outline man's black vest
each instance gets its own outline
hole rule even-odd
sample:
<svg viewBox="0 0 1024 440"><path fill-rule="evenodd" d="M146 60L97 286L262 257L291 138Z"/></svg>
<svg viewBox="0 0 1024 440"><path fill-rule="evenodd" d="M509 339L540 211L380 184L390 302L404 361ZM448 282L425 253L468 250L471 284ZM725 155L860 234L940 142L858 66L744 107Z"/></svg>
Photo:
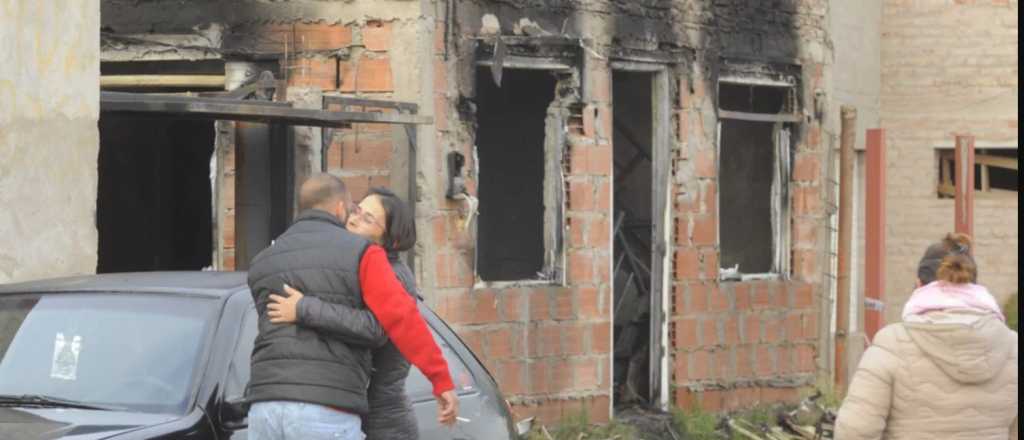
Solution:
<svg viewBox="0 0 1024 440"><path fill-rule="evenodd" d="M271 324L265 312L271 293L283 294L283 285L287 284L310 296L327 302L365 309L359 279L360 261L370 242L345 230L340 220L325 211L309 210L302 213L292 226L253 259L248 275L248 281L259 315L259 332L252 355L251 379L248 390L249 402L272 401L297 401L329 406L360 414L368 413L367 393L372 365L370 350L346 344L312 329L292 324Z"/></svg>

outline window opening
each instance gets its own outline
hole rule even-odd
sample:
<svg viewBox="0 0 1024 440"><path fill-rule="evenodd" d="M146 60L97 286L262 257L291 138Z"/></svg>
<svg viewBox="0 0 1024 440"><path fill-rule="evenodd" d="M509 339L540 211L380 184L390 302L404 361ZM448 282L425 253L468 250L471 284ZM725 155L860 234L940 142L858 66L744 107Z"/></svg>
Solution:
<svg viewBox="0 0 1024 440"><path fill-rule="evenodd" d="M791 126L798 120L795 88L791 86L747 84L732 82L720 82L719 87L720 122L719 127L719 195L718 210L721 278L734 280L788 274L789 256L789 184L792 159Z"/></svg>
<svg viewBox="0 0 1024 440"><path fill-rule="evenodd" d="M1017 149L975 149L975 176L974 189L984 194L998 195L1003 194L1010 194L1019 192L1019 158ZM938 198L954 198L957 175L955 163L954 149L950 148L937 149L937 174L938 178L937 189Z"/></svg>
<svg viewBox="0 0 1024 440"><path fill-rule="evenodd" d="M546 232L555 228L550 214L561 210L547 194L546 187L557 183L551 170L559 168L550 163L546 142L548 111L554 98L556 78L547 71L512 70L504 71L501 88L495 85L488 68L481 68L476 78L478 102L476 144L478 160L479 203L477 258L477 276L485 282L548 279L554 278L551 272L556 260L552 246L559 246L546 238Z"/></svg>

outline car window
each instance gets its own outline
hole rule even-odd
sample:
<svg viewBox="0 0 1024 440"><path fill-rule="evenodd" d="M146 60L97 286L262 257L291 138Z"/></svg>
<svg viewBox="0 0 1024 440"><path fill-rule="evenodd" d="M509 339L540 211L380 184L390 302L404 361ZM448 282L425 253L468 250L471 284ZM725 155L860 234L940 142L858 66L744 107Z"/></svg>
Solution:
<svg viewBox="0 0 1024 440"><path fill-rule="evenodd" d="M258 316L255 307L249 307L242 320L242 326L236 348L233 354L224 390L224 399L230 401L244 397L246 387L250 377L251 355L258 330Z"/></svg>
<svg viewBox="0 0 1024 440"><path fill-rule="evenodd" d="M185 413L194 386L198 364L204 351L207 335L218 303L209 299L168 295L119 293L115 294L44 294L0 296L0 395L40 395L154 413Z"/></svg>
<svg viewBox="0 0 1024 440"><path fill-rule="evenodd" d="M456 390L459 394L476 391L477 387L475 380L466 365L445 341L432 329L431 333L435 341L440 347L449 367ZM413 365L406 382L406 392L413 402L433 399L432 385L427 378Z"/></svg>

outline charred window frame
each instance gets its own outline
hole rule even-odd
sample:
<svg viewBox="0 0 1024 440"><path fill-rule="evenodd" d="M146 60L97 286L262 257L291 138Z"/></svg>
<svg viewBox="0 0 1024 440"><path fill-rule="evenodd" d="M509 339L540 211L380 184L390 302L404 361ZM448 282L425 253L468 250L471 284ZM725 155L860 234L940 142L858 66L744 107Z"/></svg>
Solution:
<svg viewBox="0 0 1024 440"><path fill-rule="evenodd" d="M718 82L718 201L717 205L720 276L723 281L735 281L755 279L787 278L790 270L790 190L793 155L792 134L800 124L797 72L792 69L758 66L744 69L725 69Z"/></svg>
<svg viewBox="0 0 1024 440"><path fill-rule="evenodd" d="M508 46L508 55L496 56L491 45L478 52L475 68L477 132L473 172L479 185L480 206L476 224L475 278L477 287L535 284L565 285L565 251L564 247L565 197L564 152L566 125L570 112L564 91L579 82L571 60L561 56L553 57L521 56L516 52L519 46L514 43ZM524 186L512 188L513 193L521 195L520 190L528 190L535 199L528 216L522 223L509 219L509 203L514 203L507 192L502 196L501 174L506 176L507 185L514 185L514 179L524 177L515 170L508 169L515 160L501 161L502 153L495 154L502 142L484 130L495 130L493 122L506 109L495 111L495 105L517 105L512 102L528 101L542 97L546 104L535 101L531 105L533 124L529 137L524 133L509 135L508 139L519 141L526 139L531 143L529 151L524 151L542 163L531 163L531 174L539 177L540 181L523 181ZM525 243L521 252L512 252L517 246L508 247L508 243ZM503 94L505 103L494 102L495 93ZM531 83L546 90L521 89ZM495 226L503 223L515 226L511 230ZM509 258L521 260L513 264L501 260ZM518 155L509 159L521 159Z"/></svg>

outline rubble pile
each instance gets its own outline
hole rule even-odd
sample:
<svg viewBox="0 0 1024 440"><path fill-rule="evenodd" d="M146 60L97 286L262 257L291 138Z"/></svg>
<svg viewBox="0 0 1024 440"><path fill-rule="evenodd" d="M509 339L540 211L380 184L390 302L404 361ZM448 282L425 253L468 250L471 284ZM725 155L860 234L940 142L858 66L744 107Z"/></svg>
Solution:
<svg viewBox="0 0 1024 440"><path fill-rule="evenodd" d="M766 424L758 425L741 418L728 418L723 420L724 428L729 438L735 438L749 440L829 440L833 438L836 409L828 408L821 404L822 393L818 392L799 403L798 407L790 411L778 413L778 425L772 427Z"/></svg>

